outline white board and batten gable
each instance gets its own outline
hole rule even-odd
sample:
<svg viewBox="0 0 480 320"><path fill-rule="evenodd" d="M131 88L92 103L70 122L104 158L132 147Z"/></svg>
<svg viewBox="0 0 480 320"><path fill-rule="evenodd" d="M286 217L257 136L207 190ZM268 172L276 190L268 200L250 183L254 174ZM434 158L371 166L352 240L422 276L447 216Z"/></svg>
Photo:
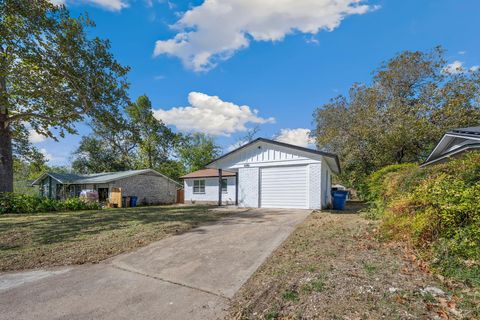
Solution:
<svg viewBox="0 0 480 320"><path fill-rule="evenodd" d="M337 155L260 138L244 146L230 152L209 164L207 167L238 172L238 200L239 206L248 207L317 209L327 206L331 200L330 196L331 176L340 171Z"/></svg>

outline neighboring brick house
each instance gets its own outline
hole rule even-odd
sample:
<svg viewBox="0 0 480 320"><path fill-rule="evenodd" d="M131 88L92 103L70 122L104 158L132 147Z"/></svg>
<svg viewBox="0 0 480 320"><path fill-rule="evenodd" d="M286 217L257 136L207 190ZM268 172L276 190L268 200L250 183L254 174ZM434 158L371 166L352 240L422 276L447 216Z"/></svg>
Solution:
<svg viewBox="0 0 480 320"><path fill-rule="evenodd" d="M112 188L121 188L122 196L137 196L139 204L166 204L175 203L177 194L176 190L182 187L179 183L152 169L144 169L110 173L80 174L50 173L45 173L31 184L39 186L40 195L55 199L63 199L71 197L78 197L81 191L85 189L98 190L100 201L106 201L109 197Z"/></svg>

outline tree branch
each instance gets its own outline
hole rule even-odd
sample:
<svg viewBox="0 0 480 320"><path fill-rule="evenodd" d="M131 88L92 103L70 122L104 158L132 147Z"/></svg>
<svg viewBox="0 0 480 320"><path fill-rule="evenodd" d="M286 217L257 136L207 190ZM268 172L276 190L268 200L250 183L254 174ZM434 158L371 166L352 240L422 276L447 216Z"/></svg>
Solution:
<svg viewBox="0 0 480 320"><path fill-rule="evenodd" d="M8 117L6 123L9 124L10 124L16 121L30 119L28 118L37 117L46 120L61 120L63 119L58 117L46 116L41 114L29 112L25 112L27 113L22 113L11 115L13 116Z"/></svg>

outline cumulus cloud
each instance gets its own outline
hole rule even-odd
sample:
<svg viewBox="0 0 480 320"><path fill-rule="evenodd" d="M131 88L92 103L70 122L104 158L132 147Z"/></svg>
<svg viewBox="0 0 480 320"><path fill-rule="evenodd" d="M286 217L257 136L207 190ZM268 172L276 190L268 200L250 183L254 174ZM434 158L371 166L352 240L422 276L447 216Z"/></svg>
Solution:
<svg viewBox="0 0 480 320"><path fill-rule="evenodd" d="M451 74L458 74L463 72L464 70L463 66L463 62L457 60L449 64L443 69L444 73Z"/></svg>
<svg viewBox="0 0 480 320"><path fill-rule="evenodd" d="M39 143L44 141L48 138L47 137L43 135L38 133L33 129L29 129L29 141L32 143Z"/></svg>
<svg viewBox="0 0 480 320"><path fill-rule="evenodd" d="M480 65L474 65L469 68L462 62L457 60L447 65L442 71L446 74L452 74L450 75L460 74L468 71L472 72L476 72L480 69Z"/></svg>
<svg viewBox="0 0 480 320"><path fill-rule="evenodd" d="M90 4L96 5L111 11L119 11L129 6L128 2L125 0L78 0L77 2L85 3ZM69 2L73 2L73 0L51 0L49 1L55 5L68 4Z"/></svg>
<svg viewBox="0 0 480 320"><path fill-rule="evenodd" d="M230 136L232 133L246 131L248 123L257 124L274 123L275 118L263 118L258 115L258 110L252 109L246 105L239 106L231 102L226 102L222 100L217 96L210 96L206 94L197 92L191 92L188 96L189 106L183 107L176 107L169 110L158 109L154 111L154 116L168 125L174 125L178 130L188 132L201 132L215 136Z"/></svg>
<svg viewBox="0 0 480 320"><path fill-rule="evenodd" d="M310 137L310 130L305 128L298 128L294 129L281 129L279 134L275 138L275 140L282 142L291 144L303 147L307 147L315 143L315 140Z"/></svg>
<svg viewBox="0 0 480 320"><path fill-rule="evenodd" d="M248 143L250 142L245 140L245 141L241 140L243 141L238 141L228 146L227 149L228 152L232 151Z"/></svg>
<svg viewBox="0 0 480 320"><path fill-rule="evenodd" d="M309 35L314 35L323 30L331 31L338 27L343 19L347 16L357 14L364 14L376 8L366 4L361 0L212 0L206 0L201 4L184 13L176 23L170 27L178 32L173 38L166 40L158 40L155 45L154 56L158 56L164 54L179 57L186 67L195 71L207 71L216 66L218 62L229 58L238 50L248 47L251 40L258 41L281 41L287 35L297 32Z"/></svg>
<svg viewBox="0 0 480 320"><path fill-rule="evenodd" d="M41 148L40 147L39 152L42 153L45 159L45 160L50 161L54 159L54 156L48 152L45 148Z"/></svg>
<svg viewBox="0 0 480 320"><path fill-rule="evenodd" d="M65 4L66 2L66 0L50 0L51 3L56 6Z"/></svg>

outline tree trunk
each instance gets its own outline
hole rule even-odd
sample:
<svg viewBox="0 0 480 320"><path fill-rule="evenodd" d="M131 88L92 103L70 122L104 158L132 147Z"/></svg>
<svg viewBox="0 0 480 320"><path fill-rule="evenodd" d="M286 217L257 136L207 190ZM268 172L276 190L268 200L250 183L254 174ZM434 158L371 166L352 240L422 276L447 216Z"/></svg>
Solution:
<svg viewBox="0 0 480 320"><path fill-rule="evenodd" d="M9 125L7 123L7 112L6 108L0 106L0 192L13 192L13 166L12 143L12 139Z"/></svg>
<svg viewBox="0 0 480 320"><path fill-rule="evenodd" d="M8 119L8 105L6 83L5 77L0 77L0 192L13 192L13 162L12 139L10 128L10 126L7 121Z"/></svg>

